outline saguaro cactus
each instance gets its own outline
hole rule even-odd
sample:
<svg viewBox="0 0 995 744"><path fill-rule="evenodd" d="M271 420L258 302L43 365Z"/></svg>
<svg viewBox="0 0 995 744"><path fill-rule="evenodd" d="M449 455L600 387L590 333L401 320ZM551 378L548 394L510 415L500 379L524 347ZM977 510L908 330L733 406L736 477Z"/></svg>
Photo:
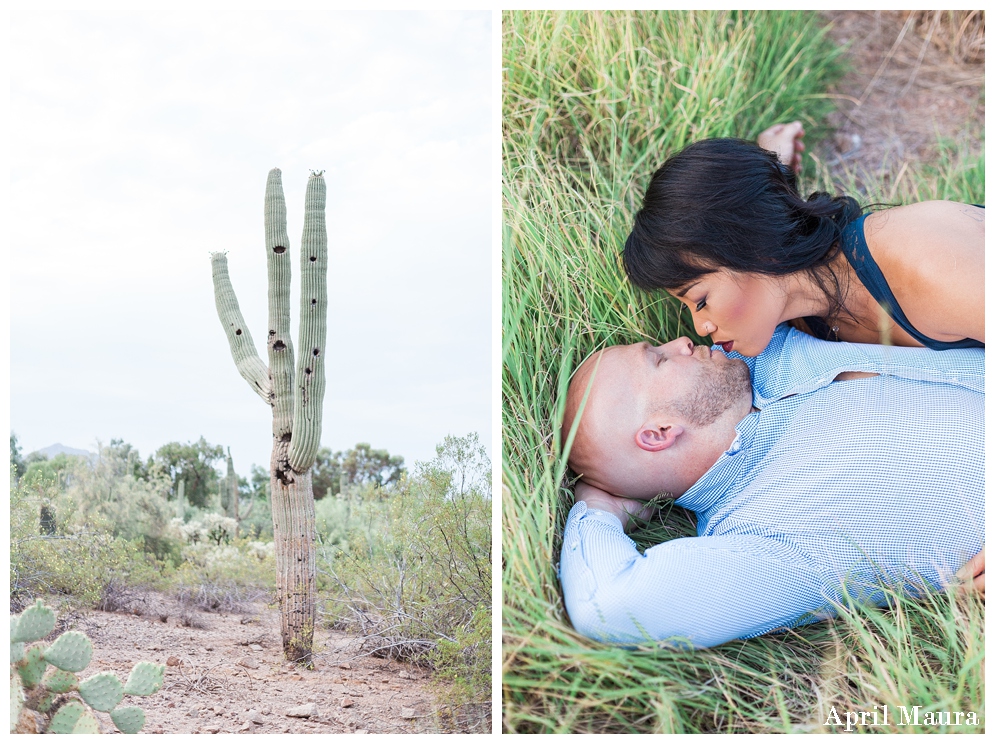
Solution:
<svg viewBox="0 0 995 744"><path fill-rule="evenodd" d="M221 506L225 515L232 518L238 523L240 518L239 515L239 501L238 478L234 468L233 461L229 447L227 453L227 472L225 480L221 488Z"/></svg>
<svg viewBox="0 0 995 744"><path fill-rule="evenodd" d="M267 343L269 366L261 361L244 321L228 276L226 253L218 252L211 255L216 305L238 371L256 393L273 409L273 444L270 473L272 511L284 653L289 660L310 666L315 612L315 519L311 472L321 435L327 305L327 236L325 224L325 183L321 172L312 172L306 189L304 226L301 247L301 311L296 371L290 333L290 287L291 271L284 196L279 168L269 172L265 198L265 243L268 272L269 321Z"/></svg>
<svg viewBox="0 0 995 744"><path fill-rule="evenodd" d="M186 507L185 498L185 481L181 479L178 484L177 491L177 517L182 521L185 517L185 511Z"/></svg>

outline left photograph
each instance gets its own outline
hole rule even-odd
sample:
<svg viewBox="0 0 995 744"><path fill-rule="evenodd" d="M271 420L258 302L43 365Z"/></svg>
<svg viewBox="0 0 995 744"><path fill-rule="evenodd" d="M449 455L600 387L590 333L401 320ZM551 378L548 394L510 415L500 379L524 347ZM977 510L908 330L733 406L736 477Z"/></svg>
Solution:
<svg viewBox="0 0 995 744"><path fill-rule="evenodd" d="M11 733L490 733L491 729L492 534L491 345L492 165L492 12L204 12L193 26L179 11L17 11L11 13L10 284L10 535Z"/></svg>

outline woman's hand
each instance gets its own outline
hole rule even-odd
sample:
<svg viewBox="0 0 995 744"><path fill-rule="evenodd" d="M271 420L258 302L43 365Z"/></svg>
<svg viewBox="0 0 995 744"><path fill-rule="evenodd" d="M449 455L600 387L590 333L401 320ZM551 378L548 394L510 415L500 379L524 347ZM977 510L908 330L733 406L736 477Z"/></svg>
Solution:
<svg viewBox="0 0 995 744"><path fill-rule="evenodd" d="M801 171L801 153L806 149L802 140L804 132L801 122L796 121L788 124L777 124L767 129L758 136L757 143L762 148L777 153L779 160L784 164L790 167L797 173Z"/></svg>
<svg viewBox="0 0 995 744"><path fill-rule="evenodd" d="M574 487L575 502L583 501L589 509L596 509L610 513L618 517L624 529L628 529L630 515L637 516L645 520L650 515L655 507L644 501L619 497L613 495L603 490L579 480Z"/></svg>
<svg viewBox="0 0 995 744"><path fill-rule="evenodd" d="M956 574L957 578L963 582L962 587L965 591L973 589L979 591L984 597L985 585L985 575L984 573L985 553L984 549L965 564Z"/></svg>

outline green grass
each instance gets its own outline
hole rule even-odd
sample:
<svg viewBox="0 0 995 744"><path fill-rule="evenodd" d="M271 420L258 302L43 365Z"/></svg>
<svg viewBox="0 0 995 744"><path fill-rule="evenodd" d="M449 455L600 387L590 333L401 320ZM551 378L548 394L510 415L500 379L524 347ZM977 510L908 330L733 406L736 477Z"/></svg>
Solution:
<svg viewBox="0 0 995 744"><path fill-rule="evenodd" d="M671 298L638 292L626 282L619 254L650 174L669 153L696 139L714 136L752 137L774 122L798 119L805 122L810 146L827 132L821 125L830 107L826 86L840 74L839 50L826 39L820 19L812 13L672 12L632 13L516 12L504 15L503 449L504 729L510 732L691 732L820 731L832 704L852 710L875 705L926 704L937 710L975 710L983 718L983 607L975 600L942 595L917 604L897 599L895 610L854 609L832 623L818 623L781 636L734 642L706 651L688 652L653 647L625 650L588 641L573 631L566 616L555 571L563 525L573 499L565 481L567 446L558 435L569 374L586 355L603 345L694 334ZM939 142L943 156L935 167L910 163L898 173L880 173L871 191L859 191L857 176L845 173L840 186L866 203L945 198L984 203L984 160L959 144ZM694 532L689 515L678 509L633 535L642 547ZM802 191L831 188L827 167L807 159Z"/></svg>

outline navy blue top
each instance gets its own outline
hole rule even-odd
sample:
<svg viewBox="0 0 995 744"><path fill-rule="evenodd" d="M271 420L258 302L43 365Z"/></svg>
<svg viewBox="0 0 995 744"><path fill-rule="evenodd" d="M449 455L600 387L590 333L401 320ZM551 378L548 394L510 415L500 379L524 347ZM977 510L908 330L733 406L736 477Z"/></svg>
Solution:
<svg viewBox="0 0 995 744"><path fill-rule="evenodd" d="M846 226L842 233L842 252L855 271L858 278L872 296L898 325L917 341L926 347L936 350L943 350L967 348L985 348L985 343L968 338L952 342L942 342L924 335L914 327L905 315L893 294L884 276L869 251L864 235L863 222L868 215L864 214ZM828 339L830 330L825 322L818 318L805 318L806 322L815 336Z"/></svg>

